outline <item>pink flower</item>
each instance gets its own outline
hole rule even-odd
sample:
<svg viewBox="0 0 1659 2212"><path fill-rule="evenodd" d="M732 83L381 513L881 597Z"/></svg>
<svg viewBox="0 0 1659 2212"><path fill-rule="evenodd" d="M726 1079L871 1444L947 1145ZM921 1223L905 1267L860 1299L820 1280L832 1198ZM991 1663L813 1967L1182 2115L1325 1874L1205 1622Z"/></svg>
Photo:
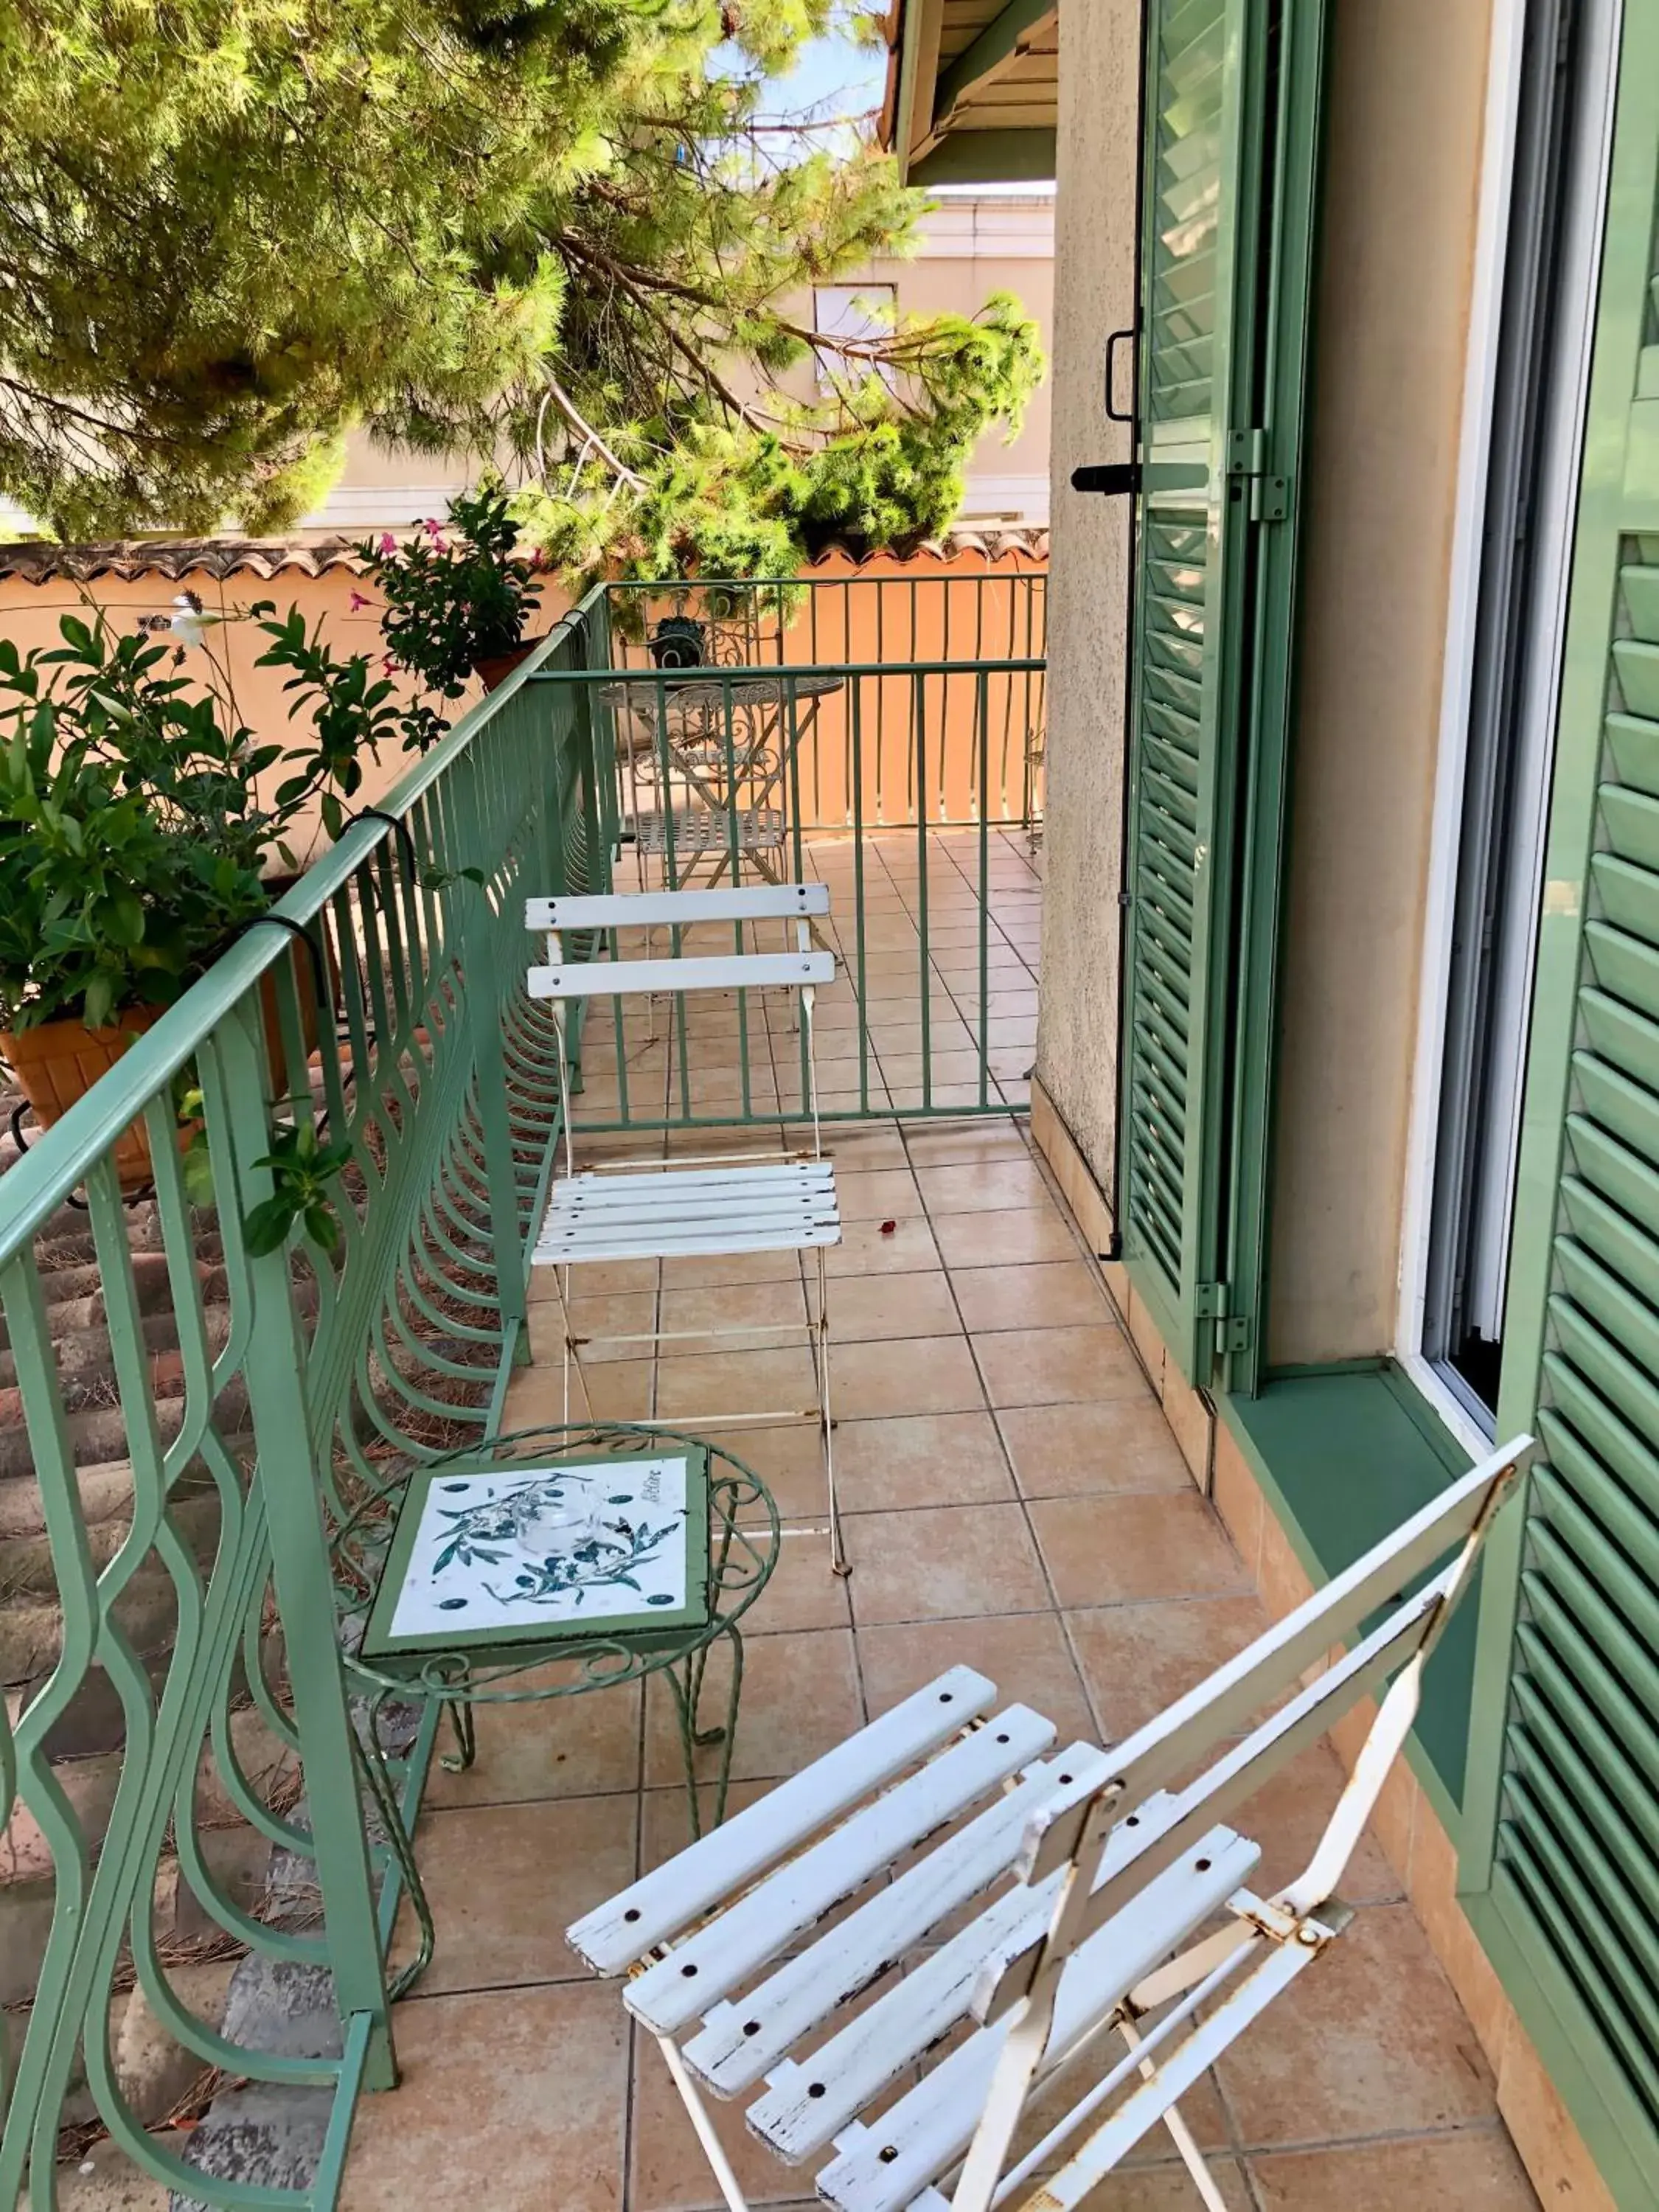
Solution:
<svg viewBox="0 0 1659 2212"><path fill-rule="evenodd" d="M349 611L356 612L369 606L371 603L364 595L354 589L349 595Z"/></svg>
<svg viewBox="0 0 1659 2212"><path fill-rule="evenodd" d="M445 544L441 525L435 519L428 518L422 521L420 526L437 550L445 550Z"/></svg>
<svg viewBox="0 0 1659 2212"><path fill-rule="evenodd" d="M393 555L397 550L397 542L392 533L387 532L382 533L379 541L379 550L381 555L388 556Z"/></svg>
<svg viewBox="0 0 1659 2212"><path fill-rule="evenodd" d="M383 672L388 678L397 672L398 665L393 656L388 653L383 658Z"/></svg>

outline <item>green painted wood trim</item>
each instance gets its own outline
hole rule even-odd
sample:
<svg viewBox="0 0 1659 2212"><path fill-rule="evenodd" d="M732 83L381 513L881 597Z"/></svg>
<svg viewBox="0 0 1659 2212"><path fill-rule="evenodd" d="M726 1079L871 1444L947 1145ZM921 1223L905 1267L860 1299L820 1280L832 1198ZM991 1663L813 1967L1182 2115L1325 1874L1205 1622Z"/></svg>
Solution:
<svg viewBox="0 0 1659 2212"><path fill-rule="evenodd" d="M908 168L906 181L914 185L1053 180L1056 175L1057 132L1051 129L957 129L950 132L938 147Z"/></svg>
<svg viewBox="0 0 1659 2212"><path fill-rule="evenodd" d="M1229 1390L1253 1393L1261 1388L1267 1335L1267 1282L1282 914L1287 866L1290 759L1295 715L1303 480L1308 417L1313 289L1322 205L1327 0L1287 0L1281 23L1279 66L1284 89L1277 120L1263 403L1263 471L1286 485L1285 519L1257 531L1258 573L1242 822L1241 888L1234 1034L1223 1273L1230 1286L1229 1311L1250 1324L1243 1348L1224 1353L1220 1372Z"/></svg>
<svg viewBox="0 0 1659 2212"><path fill-rule="evenodd" d="M902 181L911 181L908 155L913 139L917 88L916 77L924 0L902 0L898 72L894 108L893 149Z"/></svg>
<svg viewBox="0 0 1659 2212"><path fill-rule="evenodd" d="M1545 1342L1583 945L1584 890L1595 836L1610 631L1624 533L1632 526L1626 506L1625 462L1627 425L1641 364L1654 233L1656 147L1659 147L1659 0L1631 0L1626 12L1595 350L1586 422L1545 861L1545 878L1522 1115L1498 1423L1504 1433L1532 1430L1535 1419ZM1477 1660L1474 1739L1469 1771L1469 1832L1461 1878L1476 1890L1491 1880L1503 1769L1504 1735L1526 1522L1519 1500L1503 1515L1489 1543Z"/></svg>
<svg viewBox="0 0 1659 2212"><path fill-rule="evenodd" d="M1271 1381L1255 1396L1218 1391L1215 1404L1305 1572L1320 1586L1446 1486L1469 1463L1449 1437L1434 1441L1407 1401L1418 1397L1407 1377L1389 1367L1364 1371L1336 1368ZM1456 1838L1462 1823L1460 1810L1475 1633L1474 1598L1454 1618L1428 1669L1421 1720L1408 1745L1409 1763L1449 1833ZM1419 1401L1421 1413L1432 1424L1432 1411Z"/></svg>
<svg viewBox="0 0 1659 2212"><path fill-rule="evenodd" d="M1143 466L1178 445L1182 460L1205 464L1205 487L1190 494L1141 491L1135 516L1131 704L1126 747L1129 820L1119 1133L1123 1261L1180 1374L1196 1385L1209 1382L1215 1339L1212 1304L1200 1315L1200 1286L1220 1281L1219 1200L1224 1169L1239 748L1246 720L1247 583L1253 555L1249 513L1231 472L1236 432L1248 432L1255 404L1251 385L1259 315L1258 263L1269 224L1263 200L1267 13L1259 0L1212 0L1206 29L1219 30L1220 107L1201 137L1204 172L1214 176L1213 319L1206 372L1188 386L1179 413L1158 414L1158 370L1172 351L1160 342L1165 209L1160 204L1167 131L1190 140L1194 121L1170 71L1169 33L1176 0L1159 0L1147 17L1142 90L1142 185L1135 453ZM1158 949L1161 892L1142 893L1153 836L1146 821L1160 811L1156 697L1163 604L1153 583L1158 531L1190 533L1202 525L1203 559L1201 653L1190 720L1191 883L1180 888L1191 907L1178 953ZM1143 1004L1157 996L1152 969L1180 964L1185 1032L1184 1098L1164 1109L1156 1102L1155 1054L1142 1042ZM1179 1158L1169 1146L1162 1233L1151 1227L1160 1202L1138 1191L1137 1152L1159 1115L1181 1130ZM1182 17L1181 40L1202 35L1191 12Z"/></svg>
<svg viewBox="0 0 1659 2212"><path fill-rule="evenodd" d="M1525 1940L1527 1908L1504 1874L1491 1891L1459 1893L1459 1901L1556 2091L1560 2095L1619 2212L1653 2212L1651 2124L1617 2072L1590 2056L1601 2049L1601 2034L1542 1942Z"/></svg>
<svg viewBox="0 0 1659 2212"><path fill-rule="evenodd" d="M1012 54L1024 34L1058 14L1055 0L1007 0L1007 4L990 21L962 53L955 58L938 77L932 110L933 128L946 128L953 108Z"/></svg>

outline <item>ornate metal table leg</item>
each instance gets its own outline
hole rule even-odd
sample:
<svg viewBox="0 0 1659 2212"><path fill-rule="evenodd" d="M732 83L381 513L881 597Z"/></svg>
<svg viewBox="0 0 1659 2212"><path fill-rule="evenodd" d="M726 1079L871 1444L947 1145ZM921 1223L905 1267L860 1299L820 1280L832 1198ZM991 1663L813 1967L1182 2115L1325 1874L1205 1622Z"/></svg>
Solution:
<svg viewBox="0 0 1659 2212"><path fill-rule="evenodd" d="M464 1771L473 1765L476 1756L476 1731L473 1709L470 1700L464 1697L447 1703L445 1708L452 1725L457 1743L457 1752L443 1755L440 1762L445 1771L452 1772Z"/></svg>
<svg viewBox="0 0 1659 2212"><path fill-rule="evenodd" d="M415 1958L388 1983L387 1996L393 2002L405 1994L423 1974L434 1954L435 1931L429 1904L380 1743L379 1719L384 1692L369 1706L367 1731L352 1731L360 1774L373 1800L389 1856L401 1875L421 1933Z"/></svg>
<svg viewBox="0 0 1659 2212"><path fill-rule="evenodd" d="M710 1642L687 1656L684 1681L678 1664L664 1669L675 1700L687 1792L690 1824L694 1839L702 1833L696 1761L696 1750L720 1744L722 1754L715 1782L714 1826L725 1817L743 1674L743 1649L740 1633L733 1623L720 1632L732 1646L732 1669L726 1719L721 1725L700 1730L697 1724Z"/></svg>
<svg viewBox="0 0 1659 2212"><path fill-rule="evenodd" d="M720 1770L715 1784L714 1824L716 1827L724 1821L732 1763L744 1671L744 1651L741 1633L734 1622L723 1632L732 1648L732 1662L726 1722L723 1729L713 1732L723 1737Z"/></svg>

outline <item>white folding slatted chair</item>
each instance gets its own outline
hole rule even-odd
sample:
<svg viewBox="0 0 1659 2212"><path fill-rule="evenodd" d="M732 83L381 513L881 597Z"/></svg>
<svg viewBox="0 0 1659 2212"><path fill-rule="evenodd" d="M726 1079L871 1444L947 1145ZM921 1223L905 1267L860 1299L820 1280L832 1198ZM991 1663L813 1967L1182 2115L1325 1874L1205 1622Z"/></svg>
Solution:
<svg viewBox="0 0 1659 2212"><path fill-rule="evenodd" d="M745 1407L702 1418L712 1428L815 1420L820 1428L826 1477L832 1568L846 1572L835 1485L830 1395L826 1249L842 1239L833 1164L823 1156L812 1017L817 987L835 981L834 954L813 942L812 921L830 914L829 886L817 884L529 899L526 927L547 937L547 964L529 969L530 995L552 1001L560 1038L559 1070L567 1173L555 1182L532 1261L553 1268L564 1335L565 1419L571 1419L570 1382L575 1376L587 1418L595 1417L582 1348L598 1342L652 1344L778 1335L778 1324L621 1334L579 1328L571 1311L569 1269L585 1263L777 1251L813 1254L817 1304L803 1325L817 1383L814 1406L765 1411ZM789 989L799 1002L812 1136L811 1151L790 1157L739 1153L676 1162L628 1160L578 1172L566 1045L568 1008L575 1000L707 991L736 992L771 988ZM690 957L681 949L682 933L700 924L732 923L740 945L744 927L776 921L796 939L792 949L775 953L735 950L717 957ZM668 957L569 959L564 940L572 934L667 928L672 949Z"/></svg>
<svg viewBox="0 0 1659 2212"><path fill-rule="evenodd" d="M1523 1437L1493 1455L1163 1715L1108 1752L1081 1742L1056 1753L1053 1724L1020 1705L994 1713L994 1686L958 1666L570 1928L567 1940L596 1972L630 1976L624 2004L655 2038L732 2212L748 2206L703 2101L763 2092L747 2109L748 2126L787 2164L818 2160L817 2196L842 2212L988 2212L991 2206L1073 2212L1154 2124L1168 2127L1204 2204L1223 2212L1224 2203L1177 2104L1254 2019L1338 1939L1350 1916L1334 1891L1417 1714L1425 1664L1473 1573L1483 1539L1529 1447ZM1225 1819L1389 1674L1394 1676L1338 1806L1304 1873L1267 1899L1248 1887L1262 1849ZM1028 2102L1088 2054L1090 2084L1029 2148L1015 2142ZM907 1959L909 1967L864 2007L854 2002ZM944 1925L978 1899L982 1909L965 1926ZM1400 1595L1450 1553L1453 1557L1409 1596ZM1127 2046L1114 2063L1108 2032Z"/></svg>

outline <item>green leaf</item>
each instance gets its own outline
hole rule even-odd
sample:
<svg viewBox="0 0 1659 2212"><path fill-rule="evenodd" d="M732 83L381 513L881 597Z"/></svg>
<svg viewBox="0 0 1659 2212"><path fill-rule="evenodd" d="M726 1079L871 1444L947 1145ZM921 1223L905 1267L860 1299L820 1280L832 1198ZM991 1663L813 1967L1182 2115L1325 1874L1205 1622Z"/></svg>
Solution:
<svg viewBox="0 0 1659 2212"><path fill-rule="evenodd" d="M337 1251L342 1241L341 1225L331 1206L325 1201L319 1200L305 1208L304 1219L307 1232L322 1250L331 1255Z"/></svg>
<svg viewBox="0 0 1659 2212"><path fill-rule="evenodd" d="M298 1215L298 1210L290 1198L280 1194L262 1202L250 1212L243 1223L244 1240L248 1253L254 1257L264 1257L283 1249Z"/></svg>

